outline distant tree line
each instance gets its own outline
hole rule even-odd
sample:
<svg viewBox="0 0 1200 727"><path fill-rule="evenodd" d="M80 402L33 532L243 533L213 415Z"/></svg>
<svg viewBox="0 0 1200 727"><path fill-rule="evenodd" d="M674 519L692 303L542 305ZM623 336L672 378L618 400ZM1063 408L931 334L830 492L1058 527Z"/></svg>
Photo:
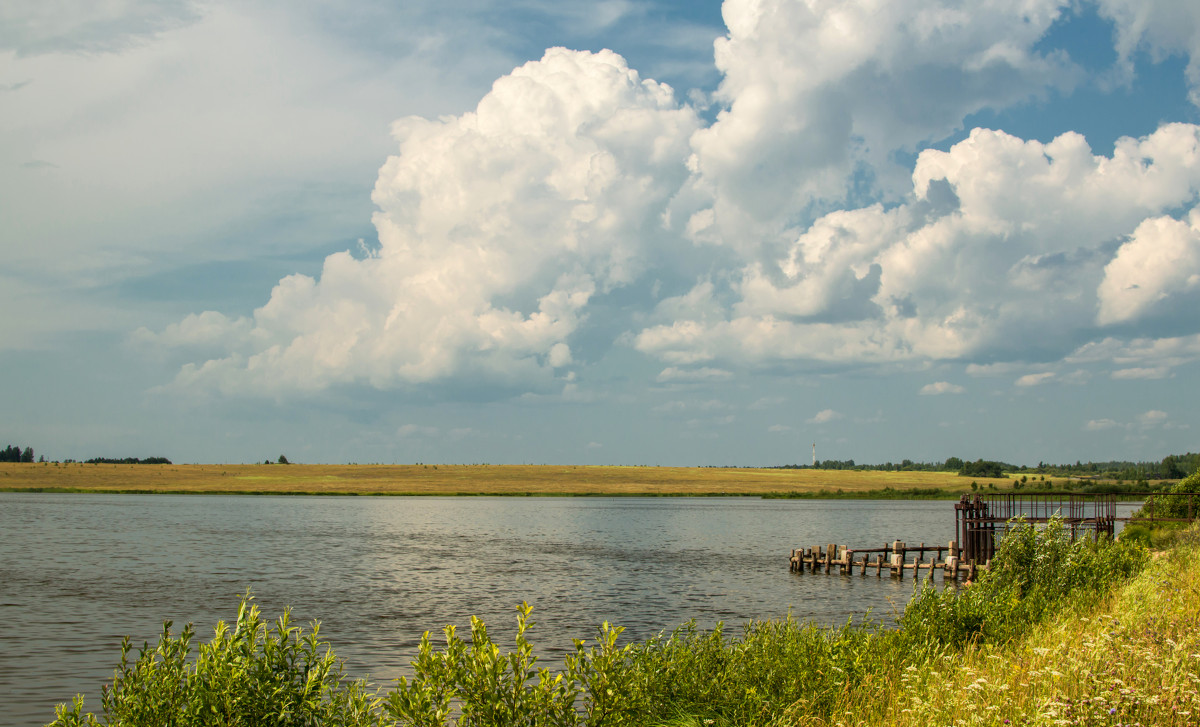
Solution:
<svg viewBox="0 0 1200 727"><path fill-rule="evenodd" d="M1052 474L1062 476L1100 477L1110 479L1131 481L1157 479L1182 479L1200 470L1200 453L1166 455L1161 461L1132 462L1128 461L1093 462L1058 465L1041 463L1032 470L1042 474Z"/></svg>
<svg viewBox="0 0 1200 727"><path fill-rule="evenodd" d="M979 459L974 462L962 462L959 460L960 465L957 471L958 475L963 476L993 478L1000 478L1005 476L1004 471L1006 467L1002 462ZM956 461L959 458L949 458Z"/></svg>
<svg viewBox="0 0 1200 727"><path fill-rule="evenodd" d="M172 464L170 459L163 457L133 458L129 457L125 458L100 458L87 459L84 463L94 464Z"/></svg>
<svg viewBox="0 0 1200 727"><path fill-rule="evenodd" d="M134 457L118 458L97 457L84 461L89 464L172 464L170 459L163 457L133 458ZM21 448L17 446L10 445L0 452L0 462L17 462L34 463L34 450L30 447ZM64 459L63 463L77 463L75 459ZM42 456L37 461L46 463L46 458Z"/></svg>
<svg viewBox="0 0 1200 727"><path fill-rule="evenodd" d="M946 469L941 462L932 463L920 462L905 459L898 463L888 462L881 464L858 464L851 458L850 460L819 460L815 466L807 464L791 464L771 467L777 469L811 469L834 470L861 470L884 471L940 471Z"/></svg>
<svg viewBox="0 0 1200 727"><path fill-rule="evenodd" d="M26 462L30 463L34 462L34 450L30 447L26 447L22 450L19 446L9 445L0 454L0 462Z"/></svg>
<svg viewBox="0 0 1200 727"><path fill-rule="evenodd" d="M1040 461L1037 466L1018 465L997 461L979 459L973 462L950 456L943 462L915 462L906 458L899 463L863 464L851 460L820 460L815 466L807 464L793 464L774 467L781 469L803 469L885 471L948 471L971 477L1003 477L1006 473L1048 475L1067 477L1104 479L1121 481L1170 480L1183 479L1200 470L1200 453L1169 454L1160 461L1141 462L1121 461L1094 462L1067 464L1048 464Z"/></svg>

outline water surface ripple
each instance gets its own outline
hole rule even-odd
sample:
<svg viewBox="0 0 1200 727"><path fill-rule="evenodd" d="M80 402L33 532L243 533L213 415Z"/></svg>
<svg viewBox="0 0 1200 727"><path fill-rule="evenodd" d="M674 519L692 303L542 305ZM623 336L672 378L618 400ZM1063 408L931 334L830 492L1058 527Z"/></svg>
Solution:
<svg viewBox="0 0 1200 727"><path fill-rule="evenodd" d="M238 595L250 587L270 620L289 604L298 624L320 619L322 635L347 662L348 672L383 685L405 671L422 632L453 623L465 630L472 614L484 619L497 642L509 643L515 626L515 606L524 599L534 606L532 641L549 664L559 663L574 638L589 638L603 620L625 627L625 637L642 640L693 618L703 627L786 615L835 625L869 610L886 619L909 598L913 585L876 577L800 576L787 572L790 548L832 542L876 548L894 539L946 543L954 534L953 502L764 500L754 498L270 497L2 493L0 505L0 725L18 727L44 724L53 718L53 705L84 692L89 710L99 710L100 685L111 679L123 634L139 643L156 640L164 620L196 624L198 637L207 641L217 620L235 617Z"/></svg>

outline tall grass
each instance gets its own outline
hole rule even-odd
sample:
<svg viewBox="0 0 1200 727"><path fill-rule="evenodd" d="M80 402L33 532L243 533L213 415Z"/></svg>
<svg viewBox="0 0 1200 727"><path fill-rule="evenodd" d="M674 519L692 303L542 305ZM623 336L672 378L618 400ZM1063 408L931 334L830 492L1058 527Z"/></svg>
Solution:
<svg viewBox="0 0 1200 727"><path fill-rule="evenodd" d="M1180 605L1167 620L1162 610L1144 605L1160 593L1142 576L1112 601L1112 591L1146 565L1146 550L1129 543L1069 541L1059 522L1046 528L1016 527L1001 545L989 572L969 588L920 589L895 628L849 624L835 630L787 619L749 623L736 632L697 629L694 622L644 642L620 644L621 629L603 624L589 643L578 642L561 671L540 668L529 640L532 613L526 604L519 608L515 649L503 650L491 640L484 623L474 618L467 636L447 626L440 645L426 633L413 664L413 673L385 693L371 692L363 682L344 679L333 655L310 634L306 639L283 619L274 631L262 625L244 599L234 632L218 627L217 637L190 663L187 645L165 633L157 650L143 652L130 668L125 655L103 702L103 721L82 713L82 702L61 709L55 724L220 724L488 726L807 725L1029 724L1118 724L1114 721L1077 721L1121 714L1154 715L1167 704L1186 710L1192 707L1199 647L1190 633L1200 599L1200 561L1195 546L1172 557L1188 582L1171 582L1192 610ZM1108 603L1124 610L1116 619L1097 610ZM1137 661L1136 676L1117 658ZM1176 578L1155 564L1153 577ZM1158 626L1175 641L1155 641Z"/></svg>
<svg viewBox="0 0 1200 727"><path fill-rule="evenodd" d="M831 720L807 719L795 722L799 725L918 727L933 725L1080 725L1180 727L1200 724L1200 549L1195 528L1170 551L1153 560L1134 580L1108 594L1067 607L1020 638L1000 643L977 643L960 650L946 650L919 664L908 665L886 700L860 694L847 701L840 715Z"/></svg>
<svg viewBox="0 0 1200 727"><path fill-rule="evenodd" d="M1001 540L990 570L985 572L979 583L962 591L938 590L927 585L909 602L899 622L902 631L915 648L929 649L949 645L960 648L972 643L997 643L1023 635L1029 628L1061 610L1066 604L1092 606L1117 583L1126 580L1145 564L1146 550L1130 542L1113 543L1109 541L1071 540L1061 520L1053 520L1041 530L1027 524L1019 525Z"/></svg>

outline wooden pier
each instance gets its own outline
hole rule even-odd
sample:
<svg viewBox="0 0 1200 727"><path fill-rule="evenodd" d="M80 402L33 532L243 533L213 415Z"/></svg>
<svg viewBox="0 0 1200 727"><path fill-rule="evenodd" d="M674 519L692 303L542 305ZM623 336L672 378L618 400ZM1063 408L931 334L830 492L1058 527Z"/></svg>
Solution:
<svg viewBox="0 0 1200 727"><path fill-rule="evenodd" d="M973 581L978 570L988 568L1001 538L1020 522L1040 527L1054 520L1062 522L1071 539L1113 537L1116 522L1188 522L1200 511L1200 493L1123 493L1122 498L1144 499L1145 505L1140 513L1124 517L1117 516L1117 495L1108 493L1094 494L1001 493L984 495L963 495L955 505L955 532L959 539L944 546L908 546L900 540L880 548L854 548L833 544L791 550L790 572L852 575L857 568L863 577L873 571L880 578L886 569L890 576L904 579L907 570L915 578L926 577L932 581L936 572L942 572L944 582L964 577Z"/></svg>
<svg viewBox="0 0 1200 727"><path fill-rule="evenodd" d="M853 575L857 568L864 578L873 570L876 577L881 577L885 571L891 576L904 580L906 570L915 578L926 577L932 582L935 573L942 572L943 582L957 582L959 578L975 580L978 568L987 568L991 560L979 565L973 560L963 560L957 541L951 541L945 546L927 546L924 542L917 546L909 546L900 540L880 548L850 548L844 545L828 544L824 546L817 545L807 548L793 549L790 559L790 572L801 574L814 573Z"/></svg>

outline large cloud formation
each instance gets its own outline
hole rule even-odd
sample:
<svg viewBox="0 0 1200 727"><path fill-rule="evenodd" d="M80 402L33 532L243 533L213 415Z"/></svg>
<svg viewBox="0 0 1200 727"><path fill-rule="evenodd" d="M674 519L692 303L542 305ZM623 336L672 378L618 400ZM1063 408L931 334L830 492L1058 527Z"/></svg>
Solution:
<svg viewBox="0 0 1200 727"><path fill-rule="evenodd" d="M335 384L361 382L383 388L466 377L530 388L545 387L573 362L568 338L580 325L591 296L640 276L664 207L686 177L686 143L699 122L694 110L676 103L672 88L640 78L615 52L585 53L556 48L499 80L474 112L435 121L408 117L393 126L401 151L382 167L373 196L380 247L362 259L345 252L327 257L319 280L297 274L282 280L252 321L226 321L230 340L238 343L229 355L182 369L180 385L210 384L231 393L322 389ZM165 332L178 344L187 343L184 333L194 329L209 341L219 320L210 315Z"/></svg>
<svg viewBox="0 0 1200 727"><path fill-rule="evenodd" d="M730 34L715 43L715 60L723 78L715 98L724 106L713 125L698 132L693 139L696 191L711 202L692 223L692 230L730 245L767 235L810 205L841 202L850 178L865 167L886 188L904 175L889 159L896 150L914 150L919 143L941 139L957 129L965 116L982 108L1000 108L1044 94L1048 88L1070 88L1079 72L1062 53L1039 53L1034 47L1061 13L1063 3L1052 0L986 3L967 8L958 3L922 0L829 2L824 1L758 0L725 2L723 12Z"/></svg>
<svg viewBox="0 0 1200 727"><path fill-rule="evenodd" d="M673 363L732 361L745 366L779 361L878 362L893 360L994 358L1015 347L1042 349L1058 358L1069 353L1102 325L1140 320L1200 285L1200 210L1192 210L1190 225L1163 213L1194 202L1200 189L1200 127L1171 123L1142 140L1122 139L1111 157L1094 156L1083 137L1069 132L1046 144L979 129L947 152L924 150L916 163L910 201L887 210L881 205L826 214L798 236L780 259L747 265L733 286L739 300L716 317L676 319L641 331L636 347ZM701 310L712 289L707 281L692 292L691 308ZM1106 248L1125 239L1114 254Z"/></svg>
<svg viewBox="0 0 1200 727"><path fill-rule="evenodd" d="M1072 131L1045 143L980 128L946 151L925 148L903 172L895 159L951 134L976 110L1002 108L1079 84L1082 71L1066 54L1038 46L1070 4L1049 0L995 2L967 10L951 2L726 0L723 11L730 33L716 42L719 113L708 125L666 85L643 79L619 55L554 49L497 81L474 111L436 120L409 117L394 125L399 152L382 167L374 193L380 247L366 254L329 256L319 278L296 275L282 280L251 320L204 313L148 337L173 346L222 346L222 352L181 370L178 385L275 394L359 383L381 388L473 380L517 390L547 391L572 380L581 362L572 343L585 332L596 300L621 289L661 298L654 309L621 321L633 347L665 364L660 381L711 380L733 368L822 366L900 361L1064 360L1127 347L1154 348L1130 332L1144 322L1179 320L1200 291L1200 127L1168 123L1143 139L1123 138L1109 155ZM1198 23L1180 3L1129 4L1100 2L1098 11L1113 21L1119 66L1140 49L1156 54L1187 53L1195 102ZM671 290L672 262L683 256L706 274ZM1139 358L1140 370L1175 365ZM1167 24L1172 6L1186 22ZM1173 338L1199 333L1175 328Z"/></svg>

